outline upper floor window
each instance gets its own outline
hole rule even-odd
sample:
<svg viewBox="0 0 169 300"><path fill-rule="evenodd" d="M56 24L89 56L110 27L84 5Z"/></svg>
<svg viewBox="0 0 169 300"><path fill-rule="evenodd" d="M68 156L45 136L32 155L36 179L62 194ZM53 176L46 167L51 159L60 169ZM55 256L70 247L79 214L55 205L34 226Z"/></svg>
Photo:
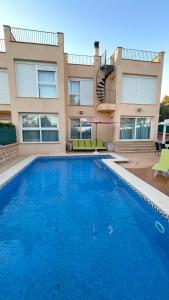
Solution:
<svg viewBox="0 0 169 300"><path fill-rule="evenodd" d="M127 75L123 75L122 82L122 101L123 103L136 104L155 104L156 88L156 77L146 76Z"/></svg>
<svg viewBox="0 0 169 300"><path fill-rule="evenodd" d="M93 80L91 79L71 79L68 84L69 102L70 105L93 105Z"/></svg>
<svg viewBox="0 0 169 300"><path fill-rule="evenodd" d="M30 62L16 62L16 78L17 92L17 96L22 97L28 97L49 98L57 98L57 88L56 71L57 73L56 65L52 64L49 64L45 63L41 64Z"/></svg>
<svg viewBox="0 0 169 300"><path fill-rule="evenodd" d="M80 81L76 81L70 80L69 83L69 101L71 105L80 105Z"/></svg>
<svg viewBox="0 0 169 300"><path fill-rule="evenodd" d="M8 79L8 75L7 70L3 69L0 69L0 104L10 104L9 87Z"/></svg>
<svg viewBox="0 0 169 300"><path fill-rule="evenodd" d="M53 71L46 71L38 70L38 79L39 93L39 97L42 98L56 98L56 85L55 72Z"/></svg>

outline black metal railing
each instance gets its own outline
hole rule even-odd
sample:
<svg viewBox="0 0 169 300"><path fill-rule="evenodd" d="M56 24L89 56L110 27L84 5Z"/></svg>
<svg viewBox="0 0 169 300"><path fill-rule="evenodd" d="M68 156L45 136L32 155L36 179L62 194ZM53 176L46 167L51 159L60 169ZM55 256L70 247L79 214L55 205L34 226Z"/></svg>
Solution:
<svg viewBox="0 0 169 300"><path fill-rule="evenodd" d="M111 63L111 58L107 58L107 51L105 50L100 57L100 65L102 66L106 65L110 65Z"/></svg>
<svg viewBox="0 0 169 300"><path fill-rule="evenodd" d="M87 65L92 65L94 64L94 60L93 56L83 55L72 54L68 54L68 63L71 64Z"/></svg>
<svg viewBox="0 0 169 300"><path fill-rule="evenodd" d="M26 29L11 27L11 35L10 39L11 41L27 43L31 43L48 45L52 45L54 46L58 44L57 39L57 33L47 32L34 30Z"/></svg>
<svg viewBox="0 0 169 300"><path fill-rule="evenodd" d="M115 104L116 102L116 90L106 89L104 92L104 96L103 100L100 100L101 103L110 103Z"/></svg>
<svg viewBox="0 0 169 300"><path fill-rule="evenodd" d="M0 52L6 52L5 44L5 40L4 39L0 39Z"/></svg>
<svg viewBox="0 0 169 300"><path fill-rule="evenodd" d="M122 59L127 60L133 60L149 62L160 62L160 60L159 53L157 52L146 51L140 50L130 49L122 48Z"/></svg>

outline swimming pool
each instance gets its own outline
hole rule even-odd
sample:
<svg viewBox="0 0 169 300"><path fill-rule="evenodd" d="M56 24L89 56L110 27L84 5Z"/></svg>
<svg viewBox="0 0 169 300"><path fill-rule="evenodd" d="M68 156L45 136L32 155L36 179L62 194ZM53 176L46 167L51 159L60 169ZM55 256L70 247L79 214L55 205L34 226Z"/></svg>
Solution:
<svg viewBox="0 0 169 300"><path fill-rule="evenodd" d="M169 300L169 222L155 210L140 196L134 191L121 179L103 164L100 157L73 157L63 158L39 158L34 161L0 191L0 299L11 300L26 299L42 299L46 300L61 299L78 299L133 300L152 299ZM160 234L159 229L163 229Z"/></svg>

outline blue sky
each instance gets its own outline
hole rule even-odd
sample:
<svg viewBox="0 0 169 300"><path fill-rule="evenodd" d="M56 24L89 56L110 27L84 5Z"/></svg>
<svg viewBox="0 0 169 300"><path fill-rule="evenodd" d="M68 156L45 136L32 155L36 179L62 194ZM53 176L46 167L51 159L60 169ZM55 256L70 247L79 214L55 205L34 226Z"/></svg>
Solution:
<svg viewBox="0 0 169 300"><path fill-rule="evenodd" d="M101 51L107 49L110 55L117 46L155 51L166 51L165 60L163 81L162 90L162 98L165 94L169 94L169 25L168 21L169 15L169 1L163 0L159 2L143 0L142 1L124 0L119 1L107 0L98 1L87 0L83 1L77 0L40 0L21 0L0 0L0 33L2 37L2 24L18 27L36 29L55 32L59 31L65 33L65 52L93 55L93 42L99 39L101 46Z"/></svg>

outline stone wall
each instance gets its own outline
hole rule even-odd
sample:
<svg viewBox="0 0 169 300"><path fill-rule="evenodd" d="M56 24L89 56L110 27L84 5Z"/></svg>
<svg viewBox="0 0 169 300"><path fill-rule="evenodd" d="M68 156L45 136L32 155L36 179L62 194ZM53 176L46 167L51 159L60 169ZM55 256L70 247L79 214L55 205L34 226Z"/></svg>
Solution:
<svg viewBox="0 0 169 300"><path fill-rule="evenodd" d="M18 155L18 145L16 142L15 144L11 144L3 146L0 146L0 163L1 163L14 157Z"/></svg>

